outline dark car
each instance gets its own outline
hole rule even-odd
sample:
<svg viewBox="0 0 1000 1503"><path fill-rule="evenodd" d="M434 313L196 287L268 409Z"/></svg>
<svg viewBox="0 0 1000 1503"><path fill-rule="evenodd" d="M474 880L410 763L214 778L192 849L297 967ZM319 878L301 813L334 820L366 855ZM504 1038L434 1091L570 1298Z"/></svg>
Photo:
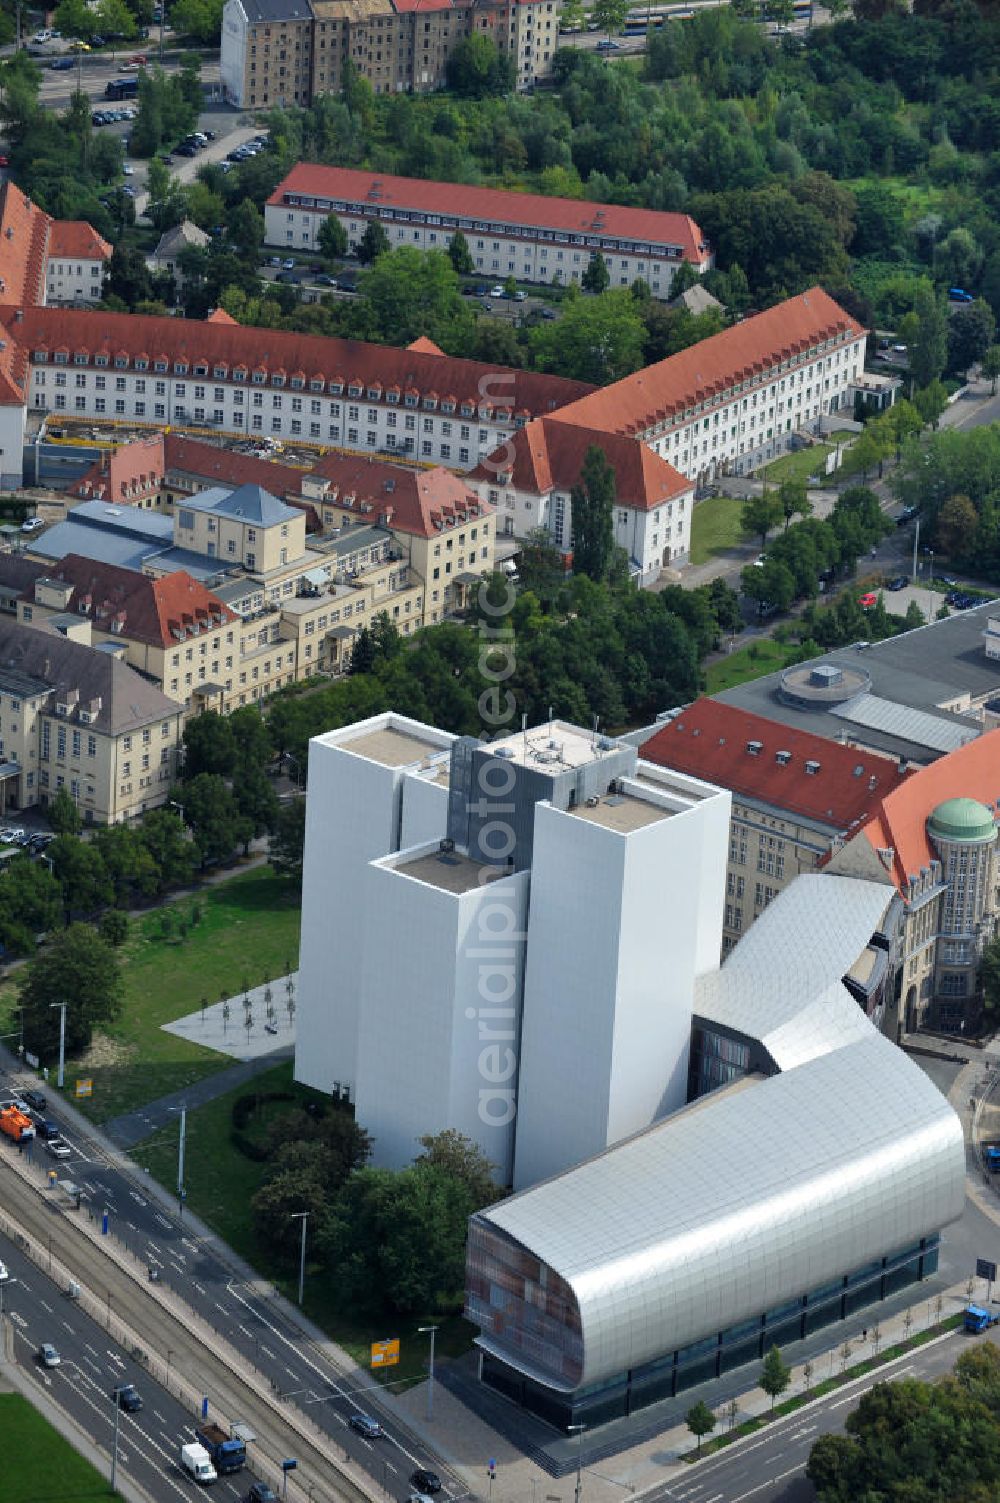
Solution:
<svg viewBox="0 0 1000 1503"><path fill-rule="evenodd" d="M293 272L285 271L278 272L274 279L276 283L292 286L297 286L300 282L300 277Z"/></svg>
<svg viewBox="0 0 1000 1503"><path fill-rule="evenodd" d="M542 319L549 320L555 320L558 316L557 309L547 305L539 309Z"/></svg>
<svg viewBox="0 0 1000 1503"><path fill-rule="evenodd" d="M277 1503L276 1495L266 1483L259 1481L254 1483L247 1494L243 1497L242 1503Z"/></svg>
<svg viewBox="0 0 1000 1503"><path fill-rule="evenodd" d="M410 1481L414 1488L422 1494L431 1495L438 1493L442 1487L440 1479L436 1473L427 1469L417 1469L411 1475Z"/></svg>
<svg viewBox="0 0 1000 1503"><path fill-rule="evenodd" d="M370 1439L381 1438L383 1433L379 1422L370 1416L356 1411L350 1415L348 1422L350 1427L365 1438Z"/></svg>
<svg viewBox="0 0 1000 1503"><path fill-rule="evenodd" d="M888 590L894 592L902 590L907 586L908 582L907 576L901 575L890 580L886 586Z"/></svg>
<svg viewBox="0 0 1000 1503"><path fill-rule="evenodd" d="M326 286L332 288L337 288L338 284L337 279L329 274L324 273L315 276L313 279L316 285Z"/></svg>
<svg viewBox="0 0 1000 1503"><path fill-rule="evenodd" d="M135 1386L129 1383L115 1390L111 1398L117 1398L117 1403L122 1410L129 1413L139 1412L143 1406L142 1398Z"/></svg>
<svg viewBox="0 0 1000 1503"><path fill-rule="evenodd" d="M27 1090L22 1093L23 1099L32 1110L39 1112L44 1112L47 1105L47 1098L43 1092L32 1090Z"/></svg>
<svg viewBox="0 0 1000 1503"><path fill-rule="evenodd" d="M57 1123L53 1119L36 1118L37 1132L39 1137L48 1142L55 1142L61 1139L61 1131Z"/></svg>
<svg viewBox="0 0 1000 1503"><path fill-rule="evenodd" d="M72 69L74 65L74 59L70 57L62 57L53 60L50 64L50 70L55 71L67 71Z"/></svg>
<svg viewBox="0 0 1000 1503"><path fill-rule="evenodd" d="M896 525L901 527L906 525L916 517L917 513L917 508L913 506L906 506L901 510L896 519Z"/></svg>
<svg viewBox="0 0 1000 1503"><path fill-rule="evenodd" d="M193 158L197 153L197 148L193 145L187 144L183 144L175 148L175 155L189 158Z"/></svg>

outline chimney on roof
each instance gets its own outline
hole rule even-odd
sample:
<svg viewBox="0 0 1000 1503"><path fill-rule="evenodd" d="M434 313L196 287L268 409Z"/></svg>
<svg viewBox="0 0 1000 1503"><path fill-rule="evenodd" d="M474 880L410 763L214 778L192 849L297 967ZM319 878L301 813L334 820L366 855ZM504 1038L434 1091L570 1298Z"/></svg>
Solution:
<svg viewBox="0 0 1000 1503"><path fill-rule="evenodd" d="M23 322L23 310L19 308L15 311L14 320L17 324Z"/></svg>

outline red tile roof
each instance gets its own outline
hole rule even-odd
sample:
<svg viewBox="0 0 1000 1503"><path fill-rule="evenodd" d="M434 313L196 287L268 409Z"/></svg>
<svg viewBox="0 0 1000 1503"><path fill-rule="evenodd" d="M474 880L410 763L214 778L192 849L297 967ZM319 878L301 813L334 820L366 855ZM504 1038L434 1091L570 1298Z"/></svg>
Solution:
<svg viewBox="0 0 1000 1503"><path fill-rule="evenodd" d="M232 485L234 489L245 484L256 484L282 499L300 492L304 472L299 469L173 433L163 435L165 474L177 473L195 476L213 485Z"/></svg>
<svg viewBox="0 0 1000 1503"><path fill-rule="evenodd" d="M429 538L465 522L471 516L491 514L494 508L480 499L458 476L440 466L418 471L373 459L330 453L320 460L311 474L330 483L325 501L343 506L373 522L381 520L388 527L407 534ZM370 513L362 513L363 503L371 508Z"/></svg>
<svg viewBox="0 0 1000 1503"><path fill-rule="evenodd" d="M131 570L70 554L47 570L45 577L69 582L74 590L67 608L87 616L98 630L111 631L113 622L120 621L119 634L124 637L171 650L188 636L240 619L224 603L182 570L158 579ZM26 601L34 600L34 587L29 587L20 598Z"/></svg>
<svg viewBox="0 0 1000 1503"><path fill-rule="evenodd" d="M409 209L505 224L514 227L546 228L570 233L631 239L678 248L684 259L700 265L708 254L700 227L687 215L450 183L429 181L345 168L298 163L267 199L270 206L283 207L289 194Z"/></svg>
<svg viewBox="0 0 1000 1503"><path fill-rule="evenodd" d="M861 821L868 819L884 798L908 789L914 775L900 772L896 760L843 745L805 731L797 730L717 700L704 698L695 702L643 744L639 754L645 760L692 775L826 826L833 833L856 832ZM806 772L807 761L819 764L816 772ZM748 743L760 743L756 754L748 751ZM787 761L778 759L778 753L791 753Z"/></svg>
<svg viewBox="0 0 1000 1503"><path fill-rule="evenodd" d="M0 302L30 304L42 303L45 293L44 279L48 238L52 220L19 189L9 178L0 191Z"/></svg>
<svg viewBox="0 0 1000 1503"><path fill-rule="evenodd" d="M426 336L420 336L406 347L408 350L430 354L439 355L444 355L445 352L434 342Z"/></svg>
<svg viewBox="0 0 1000 1503"><path fill-rule="evenodd" d="M112 254L112 247L87 221L66 221L54 220L51 226L48 249L48 257L101 260L109 260Z"/></svg>
<svg viewBox="0 0 1000 1503"><path fill-rule="evenodd" d="M111 451L105 451L84 475L69 487L68 494L85 500L104 499L117 503L129 504L159 492L164 473L164 455L162 434L122 445Z"/></svg>
<svg viewBox="0 0 1000 1503"><path fill-rule="evenodd" d="M222 308L215 308L208 314L206 322L215 324L234 325L238 322Z"/></svg>
<svg viewBox="0 0 1000 1503"><path fill-rule="evenodd" d="M615 470L617 501L634 510L647 511L693 489L693 484L640 440L563 424L556 418L538 418L516 432L511 440L473 470L470 478L513 485L516 489L542 496L554 489L568 490L578 483L588 448L593 445L600 447Z"/></svg>
<svg viewBox="0 0 1000 1503"><path fill-rule="evenodd" d="M210 368L257 370L331 382L358 383L364 387L408 389L502 411L512 409L529 417L551 412L593 390L583 383L534 372L510 370L484 363L302 333L164 317L63 308L0 306L0 320L24 354L41 349L114 357L122 352L131 360L142 354L149 360L186 361L192 370L201 361ZM23 385L25 360L21 359L13 376Z"/></svg>
<svg viewBox="0 0 1000 1503"><path fill-rule="evenodd" d="M807 350L823 339L861 337L864 329L818 285L601 390L559 411L559 421L625 434L643 433L658 422L675 418L695 404L722 397L723 391Z"/></svg>
<svg viewBox="0 0 1000 1503"><path fill-rule="evenodd" d="M862 829L859 837L867 840L876 852L890 850L894 853L888 870L897 889L905 894L910 876L915 876L938 856L927 834L927 820L937 806L948 799L959 796L977 799L995 810L1000 789L997 768L1000 755L1000 730L993 730L930 764L912 771L901 787L884 797L878 810Z"/></svg>

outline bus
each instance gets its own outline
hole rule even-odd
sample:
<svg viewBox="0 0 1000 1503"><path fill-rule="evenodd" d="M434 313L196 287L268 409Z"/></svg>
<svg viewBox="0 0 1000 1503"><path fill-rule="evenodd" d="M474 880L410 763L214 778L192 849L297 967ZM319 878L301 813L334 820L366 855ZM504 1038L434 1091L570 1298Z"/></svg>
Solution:
<svg viewBox="0 0 1000 1503"><path fill-rule="evenodd" d="M138 94L138 80L135 76L126 78L117 78L108 82L105 89L106 98L114 100L137 98Z"/></svg>

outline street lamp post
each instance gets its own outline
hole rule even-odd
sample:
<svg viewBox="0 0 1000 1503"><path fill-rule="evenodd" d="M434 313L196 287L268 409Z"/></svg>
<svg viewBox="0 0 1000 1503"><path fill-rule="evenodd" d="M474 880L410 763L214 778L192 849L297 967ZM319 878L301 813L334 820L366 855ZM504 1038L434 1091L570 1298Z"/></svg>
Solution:
<svg viewBox="0 0 1000 1503"><path fill-rule="evenodd" d="M50 1004L50 1008L60 1008L60 1031L59 1054L57 1081L58 1088L62 1090L64 1086L65 1042L66 1018L66 1001Z"/></svg>
<svg viewBox="0 0 1000 1503"><path fill-rule="evenodd" d="M169 807L176 809L179 813L182 820L182 823L186 825L185 810L183 804L177 801L171 800L169 802Z"/></svg>
<svg viewBox="0 0 1000 1503"><path fill-rule="evenodd" d="M586 1427L585 1423L567 1426L567 1433L571 1434L576 1433L578 1438L578 1454L577 1475L574 1496L574 1503L580 1503L582 1487L582 1438Z"/></svg>
<svg viewBox="0 0 1000 1503"><path fill-rule="evenodd" d="M298 1213L292 1213L288 1219L300 1219L301 1225L300 1261L298 1292L298 1302L300 1309L303 1305L305 1268L307 1224L309 1214L308 1210Z"/></svg>
<svg viewBox="0 0 1000 1503"><path fill-rule="evenodd" d="M418 1327L418 1334L429 1334L430 1338L429 1377L428 1383L426 1417L429 1423L433 1417L433 1398L435 1345L436 1333L439 1328L435 1325Z"/></svg>
<svg viewBox="0 0 1000 1503"><path fill-rule="evenodd" d="M183 1215L183 1206L186 1198L185 1183L186 1118L187 1107L185 1102L178 1108L169 1108L170 1111L179 1111L179 1130L177 1176L177 1192L179 1207L179 1214Z"/></svg>

